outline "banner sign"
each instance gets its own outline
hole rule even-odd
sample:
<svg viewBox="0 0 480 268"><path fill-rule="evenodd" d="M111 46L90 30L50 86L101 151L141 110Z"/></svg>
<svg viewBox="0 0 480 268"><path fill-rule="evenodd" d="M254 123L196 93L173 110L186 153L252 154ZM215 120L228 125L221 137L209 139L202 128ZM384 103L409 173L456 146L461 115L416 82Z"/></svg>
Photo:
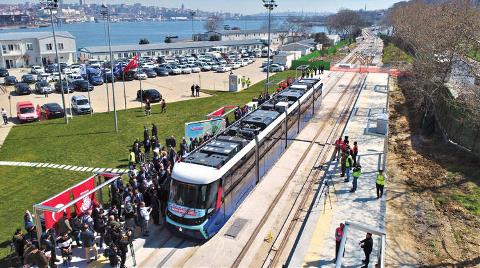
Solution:
<svg viewBox="0 0 480 268"><path fill-rule="evenodd" d="M194 122L185 123L185 137L187 141L188 142L189 142L191 137L192 138L203 137L206 133L215 135L216 134L221 131L223 131L226 127L226 123L224 119L222 118L216 118L216 119Z"/></svg>
<svg viewBox="0 0 480 268"><path fill-rule="evenodd" d="M47 206L58 208L62 207L70 202L70 191L66 191L49 200L42 203L42 205ZM45 225L47 229L54 227L55 223L62 217L64 212L66 211L67 213L67 217L70 218L70 209L68 208L64 211L60 211L56 213L45 211L44 212Z"/></svg>
<svg viewBox="0 0 480 268"><path fill-rule="evenodd" d="M173 214L179 217L188 218L200 218L205 216L205 209L200 209L190 208L182 206L169 202L168 205L168 210Z"/></svg>
<svg viewBox="0 0 480 268"><path fill-rule="evenodd" d="M74 199L75 199L95 188L95 184L94 177L91 177L80 184L71 189L72 194ZM77 215L83 214L85 212L91 209L92 209L92 201L95 200L95 193L86 196L75 204L75 210Z"/></svg>

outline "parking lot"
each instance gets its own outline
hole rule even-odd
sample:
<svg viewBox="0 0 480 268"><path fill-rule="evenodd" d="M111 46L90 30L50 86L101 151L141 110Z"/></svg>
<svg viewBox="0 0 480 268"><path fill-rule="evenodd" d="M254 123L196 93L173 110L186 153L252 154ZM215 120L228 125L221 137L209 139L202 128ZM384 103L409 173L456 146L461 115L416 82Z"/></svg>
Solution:
<svg viewBox="0 0 480 268"><path fill-rule="evenodd" d="M179 75L163 77L151 78L142 81L142 89L148 89L152 88L158 90L168 103L192 98L190 88L193 83L199 84L202 89L224 91L228 91L228 81L229 73L218 73L210 71L206 72ZM49 94L48 98L43 95L32 93L31 95L17 96L14 92L14 86L5 86L6 92L0 91L0 107L4 107L10 115L10 106L8 96L11 95L11 112L16 116L15 106L18 101L30 101L36 106L51 102L62 103L60 93L55 93ZM233 71L232 73L250 78L252 85L264 79L266 75L260 67L264 59L259 58L253 63L249 65ZM91 102L94 112L108 112L106 84L100 86L96 86L90 93ZM140 86L140 82L137 80L125 82L126 107L129 108L139 107L140 103L136 98L136 93ZM115 96L117 109L124 109L125 107L123 82L115 82ZM10 69L10 74L16 76L19 80L22 75L28 73L31 69ZM69 100L74 95L84 95L88 97L88 92L74 92L69 94L65 94L66 103L68 108ZM113 101L111 84L108 84L110 100L110 110L113 109ZM200 93L200 97L208 97L208 94ZM32 90L35 85L31 85Z"/></svg>

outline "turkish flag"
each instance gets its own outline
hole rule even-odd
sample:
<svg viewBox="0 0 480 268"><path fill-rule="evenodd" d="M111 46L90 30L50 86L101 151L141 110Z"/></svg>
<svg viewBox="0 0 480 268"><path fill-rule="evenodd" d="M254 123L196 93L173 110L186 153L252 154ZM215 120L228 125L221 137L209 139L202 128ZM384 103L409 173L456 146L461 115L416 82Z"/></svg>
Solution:
<svg viewBox="0 0 480 268"><path fill-rule="evenodd" d="M91 177L80 184L71 189L72 194L74 199L75 199L81 196L91 190L95 188L95 184L94 177ZM86 196L82 199L75 203L75 210L77 215L80 215L89 210L92 209L92 203L95 199L95 193Z"/></svg>
<svg viewBox="0 0 480 268"><path fill-rule="evenodd" d="M130 70L138 67L138 55L136 56L125 66L123 71L125 72L123 73L127 73Z"/></svg>
<svg viewBox="0 0 480 268"><path fill-rule="evenodd" d="M70 191L66 191L53 198L42 203L42 205L47 206L53 207L60 208L69 203L70 201ZM66 211L67 213L68 218L70 218L70 210L68 207L66 210L55 213L47 211L44 211L44 216L46 228L49 229L53 227L58 220L62 217L64 212Z"/></svg>

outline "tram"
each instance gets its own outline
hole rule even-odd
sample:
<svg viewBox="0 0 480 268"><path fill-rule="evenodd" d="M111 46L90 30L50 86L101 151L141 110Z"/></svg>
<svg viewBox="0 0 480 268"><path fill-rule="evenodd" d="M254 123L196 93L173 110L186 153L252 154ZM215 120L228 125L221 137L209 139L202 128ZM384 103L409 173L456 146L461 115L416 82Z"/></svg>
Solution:
<svg viewBox="0 0 480 268"><path fill-rule="evenodd" d="M307 124L321 104L323 83L318 79L298 79L291 86L272 96L272 98L230 126L205 144L189 154L183 162L176 163L173 170L170 188L170 197L167 205L166 220L169 226L188 237L203 240L207 240L218 232L266 173L277 161L298 134Z"/></svg>

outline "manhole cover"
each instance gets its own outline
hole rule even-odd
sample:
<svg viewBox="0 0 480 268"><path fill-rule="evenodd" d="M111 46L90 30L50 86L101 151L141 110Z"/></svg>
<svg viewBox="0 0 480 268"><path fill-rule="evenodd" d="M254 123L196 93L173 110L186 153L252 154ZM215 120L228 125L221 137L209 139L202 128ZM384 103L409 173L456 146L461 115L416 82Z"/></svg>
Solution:
<svg viewBox="0 0 480 268"><path fill-rule="evenodd" d="M226 232L225 235L225 236L233 238L236 238L245 225L248 221L247 219L240 218L236 218L233 223Z"/></svg>

